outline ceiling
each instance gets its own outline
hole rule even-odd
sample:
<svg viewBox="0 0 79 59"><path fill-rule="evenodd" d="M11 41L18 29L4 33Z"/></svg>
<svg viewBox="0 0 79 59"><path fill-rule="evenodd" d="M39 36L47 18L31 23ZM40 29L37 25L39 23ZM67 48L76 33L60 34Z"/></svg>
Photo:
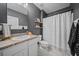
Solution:
<svg viewBox="0 0 79 59"><path fill-rule="evenodd" d="M44 10L47 14L58 10L61 9L65 8L71 5L68 3L34 3L40 10Z"/></svg>
<svg viewBox="0 0 79 59"><path fill-rule="evenodd" d="M26 4L22 4L21 2L21 4L15 3L7 3L7 8L14 10L23 14L27 15L27 8ZM25 9L25 7L26 7L26 8Z"/></svg>
<svg viewBox="0 0 79 59"><path fill-rule="evenodd" d="M69 6L71 5L68 3L34 3L34 5L36 5L41 11L43 9L47 14L58 10L64 8L68 7ZM7 6L9 8L16 11L21 13L27 15L27 4L25 3L20 3L22 4L16 3L8 3Z"/></svg>

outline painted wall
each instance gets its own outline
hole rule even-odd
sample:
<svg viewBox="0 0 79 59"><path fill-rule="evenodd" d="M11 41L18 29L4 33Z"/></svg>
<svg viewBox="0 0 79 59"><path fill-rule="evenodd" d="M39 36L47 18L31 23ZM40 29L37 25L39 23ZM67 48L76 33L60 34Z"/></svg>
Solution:
<svg viewBox="0 0 79 59"><path fill-rule="evenodd" d="M73 20L77 20L75 19L79 18L79 3L71 3L71 7L73 10L74 15L73 16Z"/></svg>
<svg viewBox="0 0 79 59"><path fill-rule="evenodd" d="M28 27L29 32L30 31L34 33L32 34L40 34L41 32L41 30L37 28L35 28L35 23L33 22L37 19L35 18L40 18L40 11L33 3L29 3L27 8L28 10L28 14L26 15L20 13L10 9L5 10L7 11L7 15L14 16L19 18L19 25L27 25ZM12 34L15 33L17 33L26 32L27 30L11 30Z"/></svg>
<svg viewBox="0 0 79 59"><path fill-rule="evenodd" d="M5 3L0 3L0 23L7 23L7 4Z"/></svg>
<svg viewBox="0 0 79 59"><path fill-rule="evenodd" d="M21 25L26 26L24 25L28 26L28 19L27 15L25 15L21 13L15 11L7 8L7 15L14 16L14 17L18 17L19 19L19 25Z"/></svg>
<svg viewBox="0 0 79 59"><path fill-rule="evenodd" d="M7 4L5 3L0 3L0 23L7 23ZM0 31L0 36L2 33L2 31Z"/></svg>
<svg viewBox="0 0 79 59"><path fill-rule="evenodd" d="M7 15L14 16L14 17L18 17L19 19L19 25L26 26L28 26L28 19L27 15L22 14L13 10L7 8ZM12 34L17 33L22 33L28 31L26 30L20 29L22 30L18 29L16 30L11 30L11 32Z"/></svg>
<svg viewBox="0 0 79 59"><path fill-rule="evenodd" d="M41 13L39 9L32 3L29 3L27 9L28 7L28 17L29 21L28 19L29 31L30 31L34 34L40 34L41 33L41 29L37 28L35 28L35 23L34 22L38 17L39 19L41 14L39 13Z"/></svg>

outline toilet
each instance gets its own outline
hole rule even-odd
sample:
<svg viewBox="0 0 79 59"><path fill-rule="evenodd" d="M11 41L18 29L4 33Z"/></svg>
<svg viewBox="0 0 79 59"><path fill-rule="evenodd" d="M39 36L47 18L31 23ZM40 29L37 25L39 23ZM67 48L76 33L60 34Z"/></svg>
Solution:
<svg viewBox="0 0 79 59"><path fill-rule="evenodd" d="M64 53L65 52L63 52L58 49L57 49L53 46L49 44L48 43L47 41L43 40L41 41L39 41L39 45L38 49L39 47L38 52L38 56L65 56Z"/></svg>
<svg viewBox="0 0 79 59"><path fill-rule="evenodd" d="M38 49L39 47L38 51L38 55L41 56L48 56L49 55L47 49L48 51L48 42L43 40L41 41L39 41L39 45Z"/></svg>
<svg viewBox="0 0 79 59"><path fill-rule="evenodd" d="M41 41L39 41L39 46L45 49L49 48L48 47L48 42L43 40Z"/></svg>

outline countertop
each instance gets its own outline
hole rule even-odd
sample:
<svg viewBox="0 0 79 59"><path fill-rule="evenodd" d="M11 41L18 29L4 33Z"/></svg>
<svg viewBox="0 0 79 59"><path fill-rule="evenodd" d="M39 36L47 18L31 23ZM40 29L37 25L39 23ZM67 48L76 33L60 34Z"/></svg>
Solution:
<svg viewBox="0 0 79 59"><path fill-rule="evenodd" d="M40 35L30 35L32 36L27 35L23 35L17 36L15 34L15 36L9 39L2 41L0 41L0 50L14 45L27 41L27 42L30 41L35 38L40 37L42 36Z"/></svg>

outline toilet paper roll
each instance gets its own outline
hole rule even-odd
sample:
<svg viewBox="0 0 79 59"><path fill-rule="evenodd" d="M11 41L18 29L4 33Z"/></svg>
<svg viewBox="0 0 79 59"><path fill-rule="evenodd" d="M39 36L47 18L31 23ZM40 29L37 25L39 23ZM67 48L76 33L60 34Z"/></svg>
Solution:
<svg viewBox="0 0 79 59"><path fill-rule="evenodd" d="M40 41L39 43L41 47L47 49L48 47L48 42L44 41Z"/></svg>

